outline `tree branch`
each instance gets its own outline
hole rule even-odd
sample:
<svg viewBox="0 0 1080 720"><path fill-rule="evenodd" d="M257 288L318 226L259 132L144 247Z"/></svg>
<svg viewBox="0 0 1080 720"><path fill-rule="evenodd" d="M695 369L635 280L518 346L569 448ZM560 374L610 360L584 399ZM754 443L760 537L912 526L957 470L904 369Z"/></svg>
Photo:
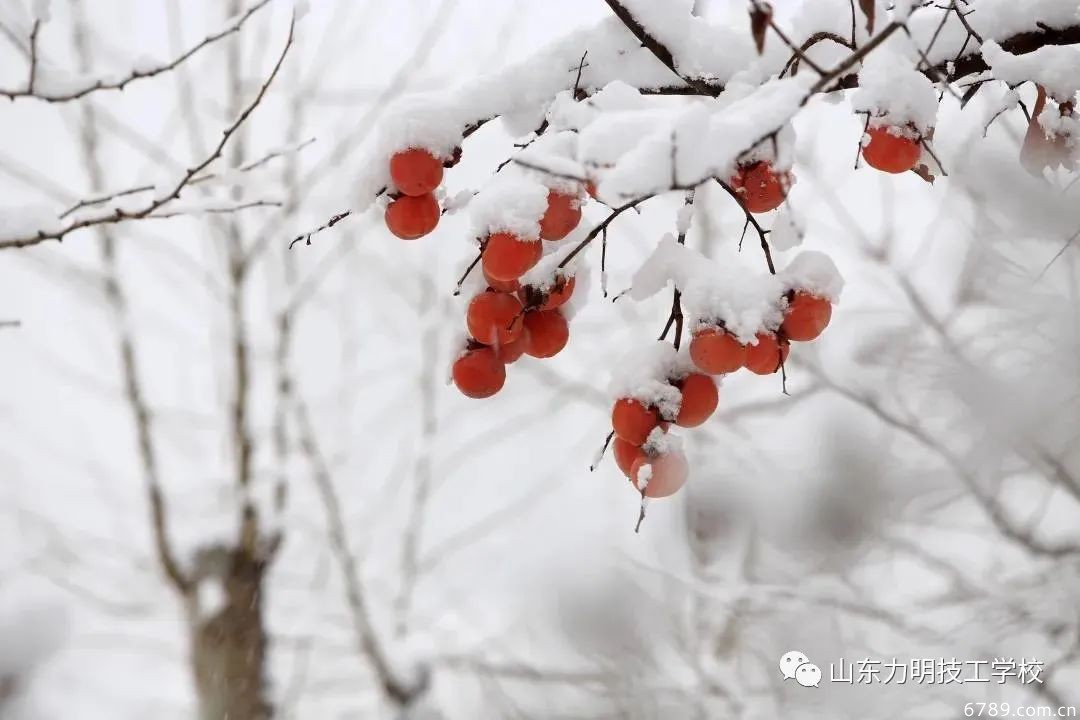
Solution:
<svg viewBox="0 0 1080 720"><path fill-rule="evenodd" d="M156 76L173 70L197 54L205 48L228 36L238 32L257 11L269 4L270 0L258 0L256 4L240 15L226 28L209 36L169 62L144 69L134 69L127 75L117 80L98 79L73 90L54 93L42 92L35 88L35 75L39 63L36 48L36 41L40 20L35 21L30 40L30 62L29 81L26 88L20 90L0 88L0 96L6 97L13 101L18 99L31 98L47 102L58 103L76 100L102 90L122 90L128 85L139 80Z"/></svg>
<svg viewBox="0 0 1080 720"><path fill-rule="evenodd" d="M311 465L312 476L321 501L327 522L330 547L337 560L343 579L347 604L358 650L371 664L384 695L397 706L407 706L424 688L424 682L419 686L411 686L399 678L379 643L371 617L355 558L350 547L342 506L333 483L329 467L319 448L305 403L298 398L294 405L300 447Z"/></svg>
<svg viewBox="0 0 1080 720"><path fill-rule="evenodd" d="M118 208L108 212L71 221L57 229L41 230L32 235L4 239L0 239L0 250L29 247L48 241L62 241L64 237L73 232L85 228L120 223L125 221L145 219L180 196L183 190L190 185L191 181L222 155L227 144L262 101L279 72L294 41L295 16L290 23L288 37L273 69L253 100L244 109L232 124L223 131L221 138L214 150L198 163L188 169L170 190L138 210L128 211Z"/></svg>

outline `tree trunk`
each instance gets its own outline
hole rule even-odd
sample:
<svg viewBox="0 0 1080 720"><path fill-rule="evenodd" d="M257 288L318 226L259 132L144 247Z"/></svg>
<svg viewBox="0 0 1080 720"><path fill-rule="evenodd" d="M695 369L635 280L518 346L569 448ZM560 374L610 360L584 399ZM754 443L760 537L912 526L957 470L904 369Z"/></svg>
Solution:
<svg viewBox="0 0 1080 720"><path fill-rule="evenodd" d="M268 700L264 669L268 645L263 622L262 591L266 568L263 561L240 549L228 550L228 562L220 578L224 597L221 606L205 616L196 614L192 621L192 664L199 705L199 720L269 720L273 713Z"/></svg>

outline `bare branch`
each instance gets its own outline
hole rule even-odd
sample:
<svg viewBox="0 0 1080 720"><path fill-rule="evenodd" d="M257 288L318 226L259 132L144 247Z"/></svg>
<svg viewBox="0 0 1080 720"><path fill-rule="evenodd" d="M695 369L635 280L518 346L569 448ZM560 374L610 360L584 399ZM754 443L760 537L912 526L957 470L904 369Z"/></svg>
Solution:
<svg viewBox="0 0 1080 720"><path fill-rule="evenodd" d="M331 549L337 560L343 578L345 593L358 652L370 662L385 696L399 706L407 705L424 688L410 686L398 677L378 641L360 577L356 560L350 547L342 506L333 482L329 468L320 449L304 402L298 399L294 406L300 445L311 466L312 476L321 501L326 518Z"/></svg>
<svg viewBox="0 0 1080 720"><path fill-rule="evenodd" d="M243 110L232 124L223 131L222 136L214 150L202 160L187 170L171 189L138 210L130 211L118 208L111 211L70 221L58 229L42 230L33 235L0 240L0 250L33 246L48 241L62 241L64 237L73 232L84 228L121 223L130 220L140 220L149 217L179 197L183 190L189 186L191 181L221 156L230 140L260 104L277 76L294 41L295 17L290 23L288 37L273 69L253 100Z"/></svg>
<svg viewBox="0 0 1080 720"><path fill-rule="evenodd" d="M139 374L134 337L128 325L129 312L127 298L120 281L115 238L105 226L98 229L100 255L103 267L103 289L106 302L116 326L118 350L125 397L133 419L139 458L150 508L151 531L159 565L174 589L182 595L187 595L192 587L192 581L183 570L173 551L169 536L166 503L162 489L159 462L154 439L152 414L145 397L142 379ZM80 146L83 161L89 172L91 182L96 190L104 184L104 174L99 155L99 135L94 107L87 105L82 108L82 131ZM74 39L77 54L83 67L89 68L89 57L84 28L81 23L75 26Z"/></svg>
<svg viewBox="0 0 1080 720"><path fill-rule="evenodd" d="M758 221L746 207L742 199L737 192L726 182L716 178L716 181L726 192L734 198L744 212L747 225L753 226L759 237L761 247L764 254L767 266L771 274L775 275L776 271L771 252L766 236L770 231L763 228ZM744 225L744 235L746 228Z"/></svg>
<svg viewBox="0 0 1080 720"><path fill-rule="evenodd" d="M62 219L84 208L106 203L119 198L152 191L156 188L153 184L146 184L81 200L64 211L58 218ZM272 151L258 159L234 169L230 173L247 173L260 168L264 166L273 160L298 151L315 142L315 138L311 138L289 149ZM221 177L224 173L212 172L194 178L188 183L189 187L199 185Z"/></svg>
<svg viewBox="0 0 1080 720"><path fill-rule="evenodd" d="M642 203L655 196L652 193L629 202L612 210L608 217L606 218L598 225L576 246L567 254L559 264L558 268L563 268L567 266L572 259L589 245L597 236L606 230L613 220L627 210L635 208Z"/></svg>

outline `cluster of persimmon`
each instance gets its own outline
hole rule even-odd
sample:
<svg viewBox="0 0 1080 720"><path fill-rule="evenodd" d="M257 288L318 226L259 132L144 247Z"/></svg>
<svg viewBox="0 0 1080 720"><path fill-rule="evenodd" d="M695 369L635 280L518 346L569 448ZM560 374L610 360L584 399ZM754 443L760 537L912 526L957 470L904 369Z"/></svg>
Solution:
<svg viewBox="0 0 1080 720"><path fill-rule="evenodd" d="M756 374L765 375L777 372L786 360L792 341L812 341L822 333L831 319L832 307L828 299L800 290L791 290L786 294L783 320L777 329L758 332L754 344L743 344L720 323L702 322L692 333L689 354L695 370L666 380L679 393L678 412L672 413L669 405L647 403L635 397L622 397L615 402L612 412L613 439L612 448L615 461L620 469L648 498L668 497L679 490L686 481L688 470L685 458L681 453L668 451L662 437L672 424L688 428L700 425L709 419L718 406L719 394L713 375L726 375L744 367ZM649 465L647 481L641 489L641 470Z"/></svg>
<svg viewBox="0 0 1080 720"><path fill-rule="evenodd" d="M444 168L454 166L460 158L460 149L456 149L449 158L439 158L424 148L409 148L393 154L389 164L390 176L397 190L385 211L384 220L389 230L398 237L405 240L417 239L430 233L438 226L442 211L435 193L442 181Z"/></svg>
<svg viewBox="0 0 1080 720"><path fill-rule="evenodd" d="M487 398L498 392L505 384L505 367L525 355L537 358L552 358L565 347L569 338L568 322L561 308L569 301L575 291L575 276L567 271L558 270L543 284L522 283L522 277L538 263L544 254L543 241L560 241L576 228L581 218L581 192L569 193L549 190L546 209L539 221L539 236L535 238L520 237L508 232L491 233L483 242L480 265L488 289L471 299L466 312L466 322L470 336L464 352L453 364L452 375L455 384L463 394L471 398Z"/></svg>
<svg viewBox="0 0 1080 720"><path fill-rule="evenodd" d="M730 374L744 367L754 374L768 375L779 371L789 354L791 341L804 342L815 340L822 333L831 320L832 306L828 299L802 290L790 290L785 296L785 308L782 322L776 330L764 329L757 333L754 344L743 344L720 323L701 322L693 331L689 349L691 360L698 369L711 375Z"/></svg>

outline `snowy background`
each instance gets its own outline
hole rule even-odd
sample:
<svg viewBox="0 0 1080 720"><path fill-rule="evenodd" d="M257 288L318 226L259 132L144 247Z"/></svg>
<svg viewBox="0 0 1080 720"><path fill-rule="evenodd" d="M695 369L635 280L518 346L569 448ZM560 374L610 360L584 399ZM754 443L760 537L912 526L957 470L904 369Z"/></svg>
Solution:
<svg viewBox="0 0 1080 720"><path fill-rule="evenodd" d="M388 234L378 210L354 216L289 251L293 236L371 198L361 196L382 115L397 97L464 86L611 14L600 0L313 0L279 79L244 129L233 167L282 149L282 155L237 179L246 198L269 198L285 206L147 220L74 233L60 243L0 252L0 323L0 381L0 718L25 720L193 718L187 611L165 580L153 544L143 461L121 365L124 337L135 348L173 543L180 558L236 533L241 504L253 501L284 540L265 584L269 687L279 718L392 718L368 649L359 642L345 566L350 565L382 657L400 677L432 673L416 717L833 718L954 718L969 701L1052 706L1080 703L1080 536L1080 244L1061 252L1080 227L1080 188L1030 176L1016 162L1027 121L1014 109L983 128L1009 100L1003 88L980 93L964 110L947 97L937 119L935 146L949 177L888 176L854 164L863 122L846 101L814 100L795 121L795 184L786 207L766 220L789 226L774 251L780 265L807 248L829 253L846 285L824 338L793 350L785 397L778 376L733 375L722 384L717 416L685 436L692 480L676 497L651 503L640 534L633 533L640 499L609 458L588 471L610 427L609 381L626 356L652 344L670 309L666 291L640 303L603 299L595 271L564 352L551 361L520 360L497 398L470 402L444 380L463 326L453 284L473 252L468 213L448 215L429 238L406 244ZM255 94L281 51L292 5L273 1L232 36L167 74L75 102L0 101L0 235L86 197L143 184L161 186L212 147L235 116L229 89ZM87 58L86 75L104 76L175 55L223 26L229 14L217 0L53 0L39 37L43 82L62 87ZM842 658L1036 658L1046 664L1039 684L800 688L780 681L776 661L795 648L823 667ZM676 192L612 223L606 283L613 294L623 290L662 236L674 231L681 198ZM718 186L700 191L687 244L727 267L763 271L753 234L738 252L743 213ZM468 139L461 165L446 175L447 194L477 188L515 148L498 121ZM0 88L24 82L31 2L0 0ZM243 493L235 485L236 328L246 337L251 484ZM777 0L777 18L799 25L843 16L849 4ZM743 3L714 0L698 10L750 43ZM284 419L277 390L286 370L305 409ZM203 211L231 198L228 181L189 201ZM237 246L251 263L239 292L231 274ZM212 612L221 590L209 582L199 592L201 612ZM120 316L108 292L118 283L125 299ZM280 321L292 324L283 363ZM600 222L606 209L591 203L585 218ZM90 127L98 168L86 155Z"/></svg>

